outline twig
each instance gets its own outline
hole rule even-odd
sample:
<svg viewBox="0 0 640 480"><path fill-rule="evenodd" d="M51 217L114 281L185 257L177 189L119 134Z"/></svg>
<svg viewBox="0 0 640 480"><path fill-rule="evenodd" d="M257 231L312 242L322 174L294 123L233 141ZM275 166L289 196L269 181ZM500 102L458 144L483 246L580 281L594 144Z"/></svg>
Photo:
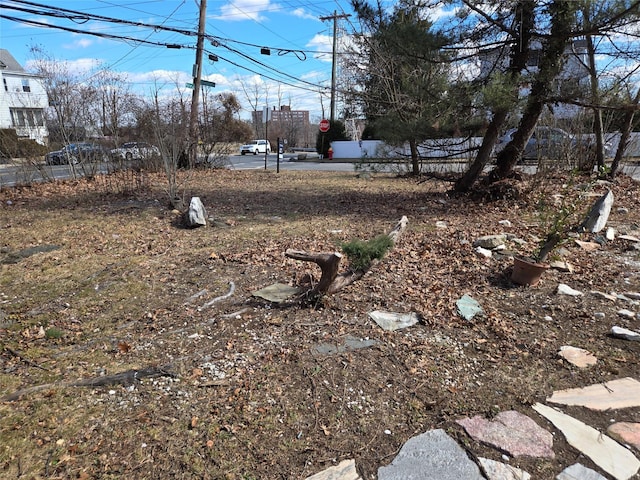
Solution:
<svg viewBox="0 0 640 480"><path fill-rule="evenodd" d="M229 291L227 294L217 297L210 301L206 303L198 309L200 311L204 309L209 307L215 303L225 299L228 298L234 294L235 290L235 284L232 280L229 283Z"/></svg>
<svg viewBox="0 0 640 480"><path fill-rule="evenodd" d="M8 347L5 346L4 348L8 353L24 362L29 365L43 370L49 372L50 370L22 356L22 355Z"/></svg>

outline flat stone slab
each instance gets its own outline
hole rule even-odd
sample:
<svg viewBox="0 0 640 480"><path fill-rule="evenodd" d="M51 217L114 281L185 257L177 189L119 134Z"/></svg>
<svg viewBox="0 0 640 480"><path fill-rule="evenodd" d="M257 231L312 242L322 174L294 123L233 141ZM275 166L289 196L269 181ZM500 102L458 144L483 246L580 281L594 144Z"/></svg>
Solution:
<svg viewBox="0 0 640 480"><path fill-rule="evenodd" d="M640 423L618 422L608 426L607 433L613 438L623 443L631 446L640 452Z"/></svg>
<svg viewBox="0 0 640 480"><path fill-rule="evenodd" d="M361 478L357 472L354 460L343 460L342 462L323 471L306 478L306 480L361 480Z"/></svg>
<svg viewBox="0 0 640 480"><path fill-rule="evenodd" d="M323 355L328 355L341 353L370 347L378 343L372 339L361 339L347 334L345 337L333 343L329 343L327 342L316 345L312 349L312 353Z"/></svg>
<svg viewBox="0 0 640 480"><path fill-rule="evenodd" d="M640 406L640 382L630 377L620 379L611 381L604 384L597 384L581 388L568 389L554 392L552 396L546 399L547 402L573 406L583 406L595 410L601 411L611 409L616 409Z"/></svg>
<svg viewBox="0 0 640 480"><path fill-rule="evenodd" d="M597 358L592 354L588 351L584 349L571 346L561 346L559 353L558 352L559 356L563 358L570 363L580 368L584 368L597 363Z"/></svg>
<svg viewBox="0 0 640 480"><path fill-rule="evenodd" d="M489 480L530 480L531 476L529 473L523 470L504 463L495 461L487 458L479 457L478 459L483 470L484 470L485 474Z"/></svg>
<svg viewBox="0 0 640 480"><path fill-rule="evenodd" d="M378 468L378 480L484 480L478 466L469 459L465 451L449 436L441 429L429 431L408 440L390 465Z"/></svg>
<svg viewBox="0 0 640 480"><path fill-rule="evenodd" d="M274 303L279 303L283 302L297 294L300 290L285 284L277 283L257 291L251 292L253 296L259 297Z"/></svg>
<svg viewBox="0 0 640 480"><path fill-rule="evenodd" d="M460 315L467 320L471 320L475 315L482 314L483 310L478 301L466 294L459 299L456 303L457 308Z"/></svg>
<svg viewBox="0 0 640 480"><path fill-rule="evenodd" d="M389 331L393 331L411 326L419 322L419 316L414 312L405 314L401 313L378 311L372 311L367 314L374 320L374 322L384 330Z"/></svg>
<svg viewBox="0 0 640 480"><path fill-rule="evenodd" d="M514 457L525 456L533 457L554 458L555 454L552 449L553 443L553 438L552 434L540 426L528 416L516 411L507 411L499 413L492 422L480 416L458 420L455 422L462 426L469 435L476 440L490 445L503 451Z"/></svg>
<svg viewBox="0 0 640 480"><path fill-rule="evenodd" d="M532 408L548 420L563 433L568 443L588 457L603 470L618 480L626 480L634 476L640 468L640 461L628 450L614 440L595 429L566 414L545 405L537 403Z"/></svg>
<svg viewBox="0 0 640 480"><path fill-rule="evenodd" d="M635 331L623 328L624 327L613 326L611 330L611 335L617 338L620 338L631 341L640 341L640 333Z"/></svg>
<svg viewBox="0 0 640 480"><path fill-rule="evenodd" d="M560 474L556 476L556 480L608 480L598 473L580 464L575 464L563 470Z"/></svg>

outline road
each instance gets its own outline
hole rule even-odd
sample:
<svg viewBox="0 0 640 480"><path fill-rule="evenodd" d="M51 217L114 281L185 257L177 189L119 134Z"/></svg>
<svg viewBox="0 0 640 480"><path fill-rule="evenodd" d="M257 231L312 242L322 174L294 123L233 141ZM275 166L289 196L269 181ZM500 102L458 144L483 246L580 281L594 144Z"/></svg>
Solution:
<svg viewBox="0 0 640 480"><path fill-rule="evenodd" d="M10 187L20 184L27 184L55 179L63 179L72 177L71 167L67 165L57 166L46 166L42 165L26 167L0 164L0 187ZM332 171L355 172L354 164L350 162L323 162L307 160L303 161L298 161L296 156L286 154L280 158L279 170L320 171ZM229 157L228 168L238 170L256 170L265 169L265 160L264 155L234 155ZM427 171L438 172L462 172L466 167L466 163L446 162L448 163L430 163ZM628 164L621 170L640 182L640 164ZM278 171L278 162L275 153L268 156L266 166L269 171ZM94 167L96 171L90 173L106 173L113 166L107 162ZM378 163L376 171L389 171L396 172L400 171L399 165L391 164L382 169ZM526 173L535 173L536 165L527 165L519 167ZM75 166L76 174L81 176L85 173L80 166Z"/></svg>

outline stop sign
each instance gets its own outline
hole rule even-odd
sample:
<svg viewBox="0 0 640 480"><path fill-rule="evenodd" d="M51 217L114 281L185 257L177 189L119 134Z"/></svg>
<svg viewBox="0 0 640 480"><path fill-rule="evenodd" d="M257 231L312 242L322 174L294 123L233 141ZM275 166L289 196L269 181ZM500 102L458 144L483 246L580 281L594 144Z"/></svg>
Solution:
<svg viewBox="0 0 640 480"><path fill-rule="evenodd" d="M324 133L330 130L330 121L326 119L322 119L319 125L319 130Z"/></svg>

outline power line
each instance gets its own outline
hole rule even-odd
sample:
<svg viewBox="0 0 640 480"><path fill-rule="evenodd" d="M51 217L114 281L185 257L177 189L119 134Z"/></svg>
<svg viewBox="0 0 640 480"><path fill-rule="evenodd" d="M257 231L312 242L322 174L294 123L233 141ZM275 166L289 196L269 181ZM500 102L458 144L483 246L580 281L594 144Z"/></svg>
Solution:
<svg viewBox="0 0 640 480"><path fill-rule="evenodd" d="M142 44L177 49L183 48L194 49L196 46L175 43L159 42L132 37L101 32L93 32L74 28L55 25L28 19L9 16L1 13L0 18L39 27L57 29L74 33L90 35L102 38L130 42L138 46ZM265 77L271 80L296 88L300 88L316 92L325 89L322 85L311 83L280 71L261 62L227 45L220 43L221 37L206 35L207 39L217 46L221 46L238 55L267 69L272 70L279 75L293 79L315 88L313 90L279 80L224 58L223 59L234 66ZM87 15L99 20L171 31L191 36L198 34L196 32L157 25L152 25L100 16ZM46 12L39 12L34 10L17 7L17 10L49 16ZM84 24L85 16L80 12L61 9L74 14L78 20L82 19ZM32 5L41 5L23 0L13 0ZM70 18L65 14L56 13L55 17Z"/></svg>

